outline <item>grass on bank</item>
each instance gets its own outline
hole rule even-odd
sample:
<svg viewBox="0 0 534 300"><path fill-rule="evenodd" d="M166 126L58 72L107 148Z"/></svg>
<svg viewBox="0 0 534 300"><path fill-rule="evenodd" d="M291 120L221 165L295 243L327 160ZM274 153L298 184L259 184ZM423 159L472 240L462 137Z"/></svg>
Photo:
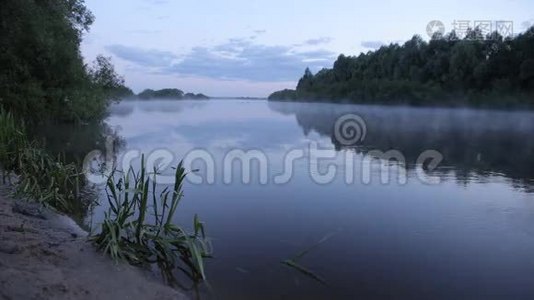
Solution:
<svg viewBox="0 0 534 300"><path fill-rule="evenodd" d="M56 158L52 156L36 143L28 139L24 123L19 121L10 113L0 109L0 167L2 171L2 181L5 182L15 176L17 180L15 192L20 196L24 196L35 200L44 205L65 213L78 214L82 205L80 194L80 186L84 178L78 167L72 163L64 163L60 156Z"/></svg>
<svg viewBox="0 0 534 300"><path fill-rule="evenodd" d="M190 233L172 222L179 204L183 196L182 188L186 173L181 163L177 166L175 174L175 183L172 189L166 188L158 194L157 189L157 170L150 174L146 169L143 157L140 170L136 172L132 168L116 177L117 170L108 178L106 191L109 207L101 227L101 231L92 238L98 248L115 259L123 259L135 265L144 265L157 264L168 283L174 283L173 270L177 269L182 271L195 282L205 280L204 258L210 257L211 247L205 236L204 226L196 215L193 220L194 232Z"/></svg>
<svg viewBox="0 0 534 300"><path fill-rule="evenodd" d="M179 268L195 282L205 279L204 258L209 257L211 246L205 237L204 226L195 214L193 221L194 232L190 233L172 222L179 203L183 196L182 188L186 173L181 163L176 169L175 183L172 189L166 188L159 194L156 190L156 172L150 173L146 170L143 158L141 168L137 173L131 168L121 177L117 176L118 171L114 171L108 178L106 190L109 207L99 232L90 238L98 248L116 260L125 260L131 264L148 266L157 263L165 278L170 284L174 278L173 271ZM3 182L15 180L15 194L37 201L43 205L71 215L82 214L87 202L81 197L80 191L85 184L86 178L75 163L64 163L61 156L55 157L51 155L38 144L29 140L24 124L5 110L0 109L0 166Z"/></svg>
<svg viewBox="0 0 534 300"><path fill-rule="evenodd" d="M12 115L4 110L0 108L0 165L2 168L2 179L4 184L9 177L8 174L16 168L17 160L17 155L19 151L23 147L26 142L23 124L18 124Z"/></svg>

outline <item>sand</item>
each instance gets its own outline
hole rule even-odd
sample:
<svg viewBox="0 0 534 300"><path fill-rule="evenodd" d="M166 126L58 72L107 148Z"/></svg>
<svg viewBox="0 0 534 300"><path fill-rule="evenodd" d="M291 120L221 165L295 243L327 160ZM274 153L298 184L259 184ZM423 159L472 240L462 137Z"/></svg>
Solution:
<svg viewBox="0 0 534 300"><path fill-rule="evenodd" d="M87 233L67 217L42 208L36 204L12 199L7 192L8 188L3 185L0 189L0 299L187 299L184 294L165 285L148 272L123 263L117 264L107 257L97 252L87 240Z"/></svg>

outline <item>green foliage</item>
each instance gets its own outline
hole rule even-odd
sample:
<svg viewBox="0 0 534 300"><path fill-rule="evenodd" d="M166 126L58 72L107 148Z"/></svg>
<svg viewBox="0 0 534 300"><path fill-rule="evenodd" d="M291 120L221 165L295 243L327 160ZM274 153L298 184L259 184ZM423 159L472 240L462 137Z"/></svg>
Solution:
<svg viewBox="0 0 534 300"><path fill-rule="evenodd" d="M464 39L459 39L454 31L444 36L436 36L427 42L416 36L402 45L392 44L358 56L339 56L332 69L324 69L314 74L307 68L295 91L286 90L273 93L268 99L273 100L319 100L365 102L394 103L400 102L421 105L432 104L451 105L464 104L500 106L515 105L532 105L534 91L534 26L524 33L505 39L496 32L484 37L478 28L469 31Z"/></svg>
<svg viewBox="0 0 534 300"><path fill-rule="evenodd" d="M150 174L145 168L144 158L140 170L135 173L132 168L121 178L116 181L115 172L109 177L106 190L110 207L105 216L101 232L92 237L98 248L109 254L115 259L124 259L133 264L146 264L157 263L167 280L173 280L173 270L179 269L196 281L205 279L205 275L203 259L209 256L210 246L205 236L203 223L195 216L193 222L193 233L189 233L172 222L180 201L183 197L182 188L186 174L181 162L176 169L175 183L172 189L166 188L158 194L157 190L157 170ZM0 168L3 172L3 181L14 176L17 180L16 190L17 194L39 202L46 206L71 214L82 214L86 209L79 193L86 179L74 163L65 163L61 157L55 158L34 142L29 142L24 125L16 120L11 114L0 108Z"/></svg>
<svg viewBox="0 0 534 300"><path fill-rule="evenodd" d="M86 7L83 0L52 0L48 1L26 0L3 0L0 9L0 80L0 106L18 115L24 116L28 121L50 119L57 121L87 121L101 118L104 114L109 100L111 88L122 88L123 81L114 72L110 61L98 56L93 69L86 66L80 53L80 44L82 37L94 20L93 16Z"/></svg>
<svg viewBox="0 0 534 300"><path fill-rule="evenodd" d="M82 0L2 0L0 7L0 99L0 167L3 173L3 179L15 177L17 181L16 189L17 193L63 212L73 214L85 211L80 195L80 187L85 183L84 176L73 163L67 163L60 157L51 156L41 145L29 139L24 124L12 115L23 117L27 123L46 121L85 122L102 120L111 101L134 94L131 90L125 87L123 78L117 75L109 58L98 56L91 66L85 65L80 52L80 44L84 33L88 30L94 19ZM176 184L171 192L168 188L156 196L156 173L151 181L144 167L137 174L130 170L123 179L116 183L110 178L107 188L110 209L102 226L102 232L93 239L101 249L115 258L123 258L133 263L143 264L156 262L164 271L180 268L195 280L205 279L203 260L208 254L209 246L204 238L204 226L195 215L193 226L195 232L189 233L171 222L182 195L182 183L186 173L180 164L176 172ZM185 97L181 90L154 91L155 97ZM204 94L187 94L188 97L205 98ZM154 216L146 215L151 207Z"/></svg>
<svg viewBox="0 0 534 300"><path fill-rule="evenodd" d="M206 279L203 259L209 256L210 247L205 237L203 223L195 216L193 222L194 233L189 233L184 229L172 223L179 203L183 196L182 187L186 174L181 162L176 169L174 186L172 190L166 188L161 192L157 194L156 187L157 170L150 174L145 168L145 163L143 157L140 170L136 173L131 167L119 180L115 176L115 172L109 177L106 190L110 207L101 226L101 231L92 238L98 248L116 260L123 259L134 265L148 265L156 262L165 278L169 281L173 280L173 270L180 269L195 281Z"/></svg>
<svg viewBox="0 0 534 300"><path fill-rule="evenodd" d="M3 172L3 182L13 174L18 180L16 188L16 194L31 198L47 206L52 207L60 211L73 214L81 213L83 203L80 199L80 186L83 180L83 176L74 164L63 163L60 157L56 159L49 154L35 143L29 142L24 125L16 121L12 114L0 109L0 166Z"/></svg>
<svg viewBox="0 0 534 300"><path fill-rule="evenodd" d="M188 93L184 94L184 99L199 100L206 100L210 99L209 97L201 93L196 94L192 93Z"/></svg>
<svg viewBox="0 0 534 300"><path fill-rule="evenodd" d="M183 99L184 95L184 92L178 89L174 89L168 88L169 89L154 90L150 89L146 89L140 93L138 95L139 98L144 99L160 98L175 99Z"/></svg>
<svg viewBox="0 0 534 300"><path fill-rule="evenodd" d="M92 68L88 69L89 76L94 87L102 93L101 97L119 101L120 98L135 95L132 91L124 85L124 78L118 75L115 71L110 57L106 57L99 55L94 62Z"/></svg>
<svg viewBox="0 0 534 300"><path fill-rule="evenodd" d="M106 190L110 207L101 228L101 232L91 237L99 249L117 259L124 259L133 264L143 265L156 263L167 280L173 280L173 270L179 269L196 281L205 279L204 258L209 256L210 245L205 237L204 226L195 215L193 222L193 234L172 223L179 203L183 196L182 189L186 174L181 162L176 169L175 183L172 189L166 188L158 194L157 189L157 170L150 174L145 168L144 158L140 170L135 173L132 168L121 178L116 181L115 172L109 177ZM61 157L54 158L36 143L28 141L25 126L4 110L0 108L0 168L3 172L3 181L13 177L17 178L16 193L20 196L27 197L51 208L80 217L86 209L82 200L80 191L85 182L85 178L74 163L65 163Z"/></svg>
<svg viewBox="0 0 534 300"><path fill-rule="evenodd" d="M271 100L297 100L297 94L295 90L285 89L284 90L278 91L275 92L270 95L269 95L268 99Z"/></svg>
<svg viewBox="0 0 534 300"><path fill-rule="evenodd" d="M154 90L150 89L146 89L137 95L141 99L168 99L183 100L181 99L206 100L210 98L203 94L185 93L181 90L172 88L166 88L168 89Z"/></svg>
<svg viewBox="0 0 534 300"><path fill-rule="evenodd" d="M3 182L5 182L10 172L16 169L21 149L27 144L24 125L16 121L12 114L0 108L0 167L3 173Z"/></svg>
<svg viewBox="0 0 534 300"><path fill-rule="evenodd" d="M522 63L520 67L520 79L522 82L529 83L533 81L534 79L534 59L529 59L522 62Z"/></svg>
<svg viewBox="0 0 534 300"><path fill-rule="evenodd" d="M73 214L80 213L83 211L80 193L81 182L84 178L74 163L66 164L60 158L55 159L44 150L33 145L28 145L22 149L19 158L19 162L16 172L19 176L19 181L17 187L17 193L30 198L46 206L52 207L62 212Z"/></svg>

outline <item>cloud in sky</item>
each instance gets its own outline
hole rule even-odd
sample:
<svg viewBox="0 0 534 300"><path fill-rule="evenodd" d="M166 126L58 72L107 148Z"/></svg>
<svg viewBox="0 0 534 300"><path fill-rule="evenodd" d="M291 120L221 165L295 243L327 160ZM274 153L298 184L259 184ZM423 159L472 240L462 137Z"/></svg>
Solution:
<svg viewBox="0 0 534 300"><path fill-rule="evenodd" d="M158 68L156 67L165 67L173 63L178 57L171 52L167 51L144 49L139 48L135 47L130 47L122 45L111 45L106 47L106 49L118 57L127 61L133 62L141 66Z"/></svg>
<svg viewBox="0 0 534 300"><path fill-rule="evenodd" d="M362 47L370 49L376 49L380 48L380 47L385 45L385 43L381 41L376 41L377 40L373 41L362 41L361 44Z"/></svg>
<svg viewBox="0 0 534 300"><path fill-rule="evenodd" d="M290 1L282 0L261 1L239 0L224 1L126 0L109 1L85 0L88 6L96 17L96 21L84 39L82 53L88 63L101 53L113 54L117 71L124 75L129 85L133 88L176 86L185 90L222 95L244 94L261 96L279 88L293 88L307 65L314 71L322 66L330 67L338 54L353 55L375 49L382 44L408 39L415 33L427 38L426 26L431 19L440 20L449 27L455 20L499 19L514 20L514 30L519 31L532 24L534 0L495 1L479 0L467 1L458 0L446 1L388 1L386 10L383 1L369 1L339 0L316 2L301 0ZM332 57L310 52L326 48L336 54ZM246 43L228 40L235 37L248 37ZM243 79L221 80L221 78L237 78ZM283 84L283 78L290 79Z"/></svg>
<svg viewBox="0 0 534 300"><path fill-rule="evenodd" d="M332 41L332 38L330 37L321 37L319 38L306 40L303 44L308 45L313 45L311 46L317 45L326 44Z"/></svg>
<svg viewBox="0 0 534 300"><path fill-rule="evenodd" d="M173 74L230 80L268 81L272 82L281 81L291 81L299 78L306 67L316 70L325 67L330 67L337 54L330 51L321 49L309 50L304 50L294 46L273 46L254 43L253 39L233 38L226 42L209 47L195 47L188 53L181 57L167 51L151 50L120 45L114 45L106 47L110 52L122 59L138 65L155 69L163 74ZM324 38L311 41L312 43L325 42Z"/></svg>

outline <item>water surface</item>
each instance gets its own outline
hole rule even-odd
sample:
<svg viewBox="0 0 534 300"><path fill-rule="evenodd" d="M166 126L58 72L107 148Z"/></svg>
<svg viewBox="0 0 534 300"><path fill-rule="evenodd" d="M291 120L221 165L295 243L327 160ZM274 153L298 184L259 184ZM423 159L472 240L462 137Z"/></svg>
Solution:
<svg viewBox="0 0 534 300"><path fill-rule="evenodd" d="M176 222L189 225L196 212L206 224L208 234L213 241L216 256L207 262L207 272L211 290L202 288L203 297L222 299L330 299L391 296L436 297L534 296L534 198L531 193L534 174L534 114L530 112L512 112L460 109L420 108L230 100L204 101L125 101L112 108L108 123L124 141L119 154L133 149L148 153L161 148L175 153L176 162L196 148L212 154L216 168L215 183L185 184L185 195ZM310 142L335 152L336 158L320 162L319 171L333 164L339 171L332 182L325 184L314 182L308 159L295 160L292 178L285 184L276 184L272 178L283 171L285 154L292 149L309 149ZM232 171L237 179L227 184L222 180L224 155L234 149L263 151L269 160L268 181L265 185L255 173L248 184L242 183L239 170ZM394 167L388 184L380 183L379 167L372 168L371 183L363 183L357 166L370 150L392 150L399 150L406 157L407 183L398 183ZM333 130L337 117L347 113L359 114L366 122L367 134L363 142L355 146L346 146L336 141ZM427 184L416 177L418 155L427 148L442 152L444 160L430 175L440 179L440 184ZM300 263L325 280L326 286L280 263L326 237L330 237L306 254ZM354 155L356 169L354 182L346 183L346 153ZM95 210L94 220L98 220L104 206ZM205 165L199 164L199 175L206 175Z"/></svg>

